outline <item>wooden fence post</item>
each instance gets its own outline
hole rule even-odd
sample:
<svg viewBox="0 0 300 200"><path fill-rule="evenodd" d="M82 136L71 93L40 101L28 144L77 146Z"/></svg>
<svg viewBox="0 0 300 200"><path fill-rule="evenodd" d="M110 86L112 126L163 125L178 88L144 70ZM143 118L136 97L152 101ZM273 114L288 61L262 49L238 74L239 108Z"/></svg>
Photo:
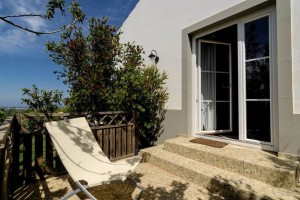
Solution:
<svg viewBox="0 0 300 200"><path fill-rule="evenodd" d="M137 136L138 137L136 132L137 130L137 113L135 112L133 112L133 126L132 128L133 134L132 138L133 136L132 146L134 155L137 155L138 153L138 140Z"/></svg>
<svg viewBox="0 0 300 200"><path fill-rule="evenodd" d="M50 174L54 173L53 158L53 144L49 134L46 134L46 164L45 169L46 173Z"/></svg>
<svg viewBox="0 0 300 200"><path fill-rule="evenodd" d="M2 126L0 126L0 199L6 200L9 198L9 194L10 178L9 179L12 152L11 145L11 135L12 123L16 120L14 115L14 117L10 117L6 119L5 124L4 122Z"/></svg>
<svg viewBox="0 0 300 200"><path fill-rule="evenodd" d="M39 177L40 180L42 180L44 179L43 164L44 159L43 156L43 149L44 141L43 143L44 138L42 134L38 135L35 135L35 171Z"/></svg>
<svg viewBox="0 0 300 200"><path fill-rule="evenodd" d="M24 168L25 184L28 184L32 182L32 171L33 173L32 166L32 135L28 134L24 134L23 136L24 146L24 158L23 162L24 164Z"/></svg>
<svg viewBox="0 0 300 200"><path fill-rule="evenodd" d="M20 120L19 116L17 114L16 119L13 123L12 132L12 168L10 178L10 187L9 185L10 190L9 193L12 194L22 183L22 181L19 176L20 171L19 170L20 160L19 162L20 148L20 133L21 129Z"/></svg>
<svg viewBox="0 0 300 200"><path fill-rule="evenodd" d="M110 159L115 159L116 157L116 149L115 138L116 132L115 130L117 129L113 128L110 128L109 133L110 131Z"/></svg>

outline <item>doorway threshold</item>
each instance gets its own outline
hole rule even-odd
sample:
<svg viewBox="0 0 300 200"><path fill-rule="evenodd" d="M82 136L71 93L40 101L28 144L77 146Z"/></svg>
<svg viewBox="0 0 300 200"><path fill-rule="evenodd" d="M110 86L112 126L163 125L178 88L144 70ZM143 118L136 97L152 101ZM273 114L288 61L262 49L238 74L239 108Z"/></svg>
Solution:
<svg viewBox="0 0 300 200"><path fill-rule="evenodd" d="M253 148L263 150L275 152L277 151L274 151L274 147L271 145L266 145L254 142L248 141L244 141L233 138L227 137L224 135L207 134L201 133L197 133L193 135L196 138L201 138L213 140L221 142L223 142L236 145Z"/></svg>

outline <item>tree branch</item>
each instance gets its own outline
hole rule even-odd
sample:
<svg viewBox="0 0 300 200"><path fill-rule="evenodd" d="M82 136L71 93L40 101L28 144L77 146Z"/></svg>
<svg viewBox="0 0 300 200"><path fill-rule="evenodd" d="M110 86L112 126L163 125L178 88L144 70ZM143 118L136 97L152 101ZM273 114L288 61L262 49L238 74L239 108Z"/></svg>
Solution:
<svg viewBox="0 0 300 200"><path fill-rule="evenodd" d="M34 16L43 17L40 15L18 15L18 16L9 16L1 17L0 15L0 20L1 20L11 25L26 31L32 33L36 34L37 35L44 35L57 33L65 30L70 28L72 25L76 24L79 20L77 19L72 21L69 25L59 29L53 31L47 32L42 32L33 30L22 26L15 23L11 21L6 19L7 18L12 17L16 17L20 16L19 17L25 16L24 17L30 16Z"/></svg>
<svg viewBox="0 0 300 200"><path fill-rule="evenodd" d="M7 18L12 18L27 17L40 17L44 19L47 19L45 15L39 14L23 14L21 15L12 15L1 17L0 18L6 19Z"/></svg>

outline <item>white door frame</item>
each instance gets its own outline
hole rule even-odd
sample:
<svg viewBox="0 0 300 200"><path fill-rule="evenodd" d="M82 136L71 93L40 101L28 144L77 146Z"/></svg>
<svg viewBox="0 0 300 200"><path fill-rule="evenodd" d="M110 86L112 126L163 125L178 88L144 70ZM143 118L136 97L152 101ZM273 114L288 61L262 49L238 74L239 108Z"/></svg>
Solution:
<svg viewBox="0 0 300 200"><path fill-rule="evenodd" d="M276 33L276 12L275 5L262 10L224 24L209 30L193 36L192 41L192 84L192 120L193 118L192 126L193 136L199 137L199 123L201 119L199 115L201 107L200 100L198 95L199 91L199 70L197 70L197 52L197 40L206 35L236 24L238 25L238 81L239 123L239 140L229 141L230 143L234 143L272 151L278 151L279 147L278 142L279 137L278 130L278 94L277 90L278 86L277 76ZM243 24L248 21L251 21L256 18L267 15L271 16L269 17L270 59L270 98L271 100L270 105L271 137L271 141L270 143L254 140L250 140L246 139L245 126L246 128L245 119L246 114L245 105L245 76L244 78L245 70L243 31ZM225 139L213 138L217 140L221 141Z"/></svg>
<svg viewBox="0 0 300 200"><path fill-rule="evenodd" d="M198 56L197 70L196 68L197 74L197 97L198 101L197 102L199 110L198 111L198 117L197 130L201 130L201 129L200 125L202 120L201 115L201 102L202 104L201 97L201 75L202 69L200 64L201 62L201 44L203 43L207 43L216 44L225 45L229 47L229 72L229 87L230 85L229 94L229 99L230 107L229 105L230 113L230 117L229 124L230 122L229 130L220 130L214 131L210 130L206 131L201 131L201 133L217 133L228 132L232 131L232 72L231 53L231 44L227 43L219 42L208 40L204 40L200 39L202 40L197 40L198 55L197 58Z"/></svg>

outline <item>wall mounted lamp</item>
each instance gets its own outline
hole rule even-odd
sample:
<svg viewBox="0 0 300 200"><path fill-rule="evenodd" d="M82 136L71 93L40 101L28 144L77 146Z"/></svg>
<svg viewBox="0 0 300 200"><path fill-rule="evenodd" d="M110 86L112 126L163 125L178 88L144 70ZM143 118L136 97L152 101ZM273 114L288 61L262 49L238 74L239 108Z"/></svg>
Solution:
<svg viewBox="0 0 300 200"><path fill-rule="evenodd" d="M152 50L149 56L148 56L153 63L157 64L159 60L159 56L158 58L157 53L155 50Z"/></svg>

